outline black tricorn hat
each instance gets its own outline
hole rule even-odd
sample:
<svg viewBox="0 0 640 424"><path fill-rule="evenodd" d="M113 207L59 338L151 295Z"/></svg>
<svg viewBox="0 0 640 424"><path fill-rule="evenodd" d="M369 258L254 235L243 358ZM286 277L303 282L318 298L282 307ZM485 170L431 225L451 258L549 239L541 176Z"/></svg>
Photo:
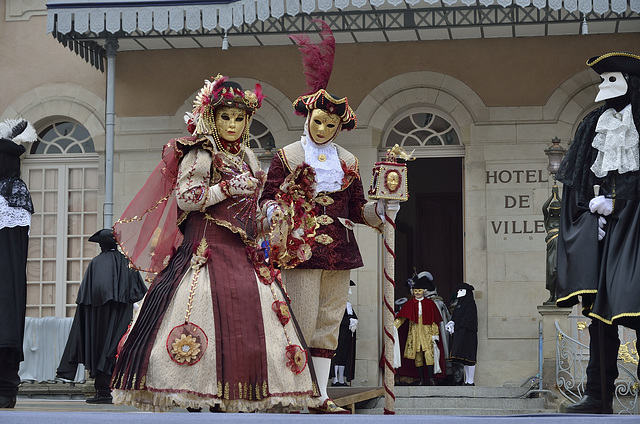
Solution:
<svg viewBox="0 0 640 424"><path fill-rule="evenodd" d="M456 290L459 290L464 289L468 291L473 291L474 289L475 288L471 285L467 283L461 283L457 288Z"/></svg>
<svg viewBox="0 0 640 424"><path fill-rule="evenodd" d="M414 284L413 289L422 289L430 291L435 291L435 285L433 282L433 278L432 274L427 271L424 271L414 276Z"/></svg>
<svg viewBox="0 0 640 424"><path fill-rule="evenodd" d="M19 157L27 150L24 146L16 144L16 143L8 139L0 138L0 154L5 154L11 156Z"/></svg>
<svg viewBox="0 0 640 424"><path fill-rule="evenodd" d="M638 55L626 52L613 52L591 58L585 63L599 74L606 72L622 72L631 75L640 76L640 56Z"/></svg>
<svg viewBox="0 0 640 424"><path fill-rule="evenodd" d="M91 236L88 240L92 242L104 244L111 244L115 245L116 241L114 237L113 230L110 228L107 228L100 230Z"/></svg>

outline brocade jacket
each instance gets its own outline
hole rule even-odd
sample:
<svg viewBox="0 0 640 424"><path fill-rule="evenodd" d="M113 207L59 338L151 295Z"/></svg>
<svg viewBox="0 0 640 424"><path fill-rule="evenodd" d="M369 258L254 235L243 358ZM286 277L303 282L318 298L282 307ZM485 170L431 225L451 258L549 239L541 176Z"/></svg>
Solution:
<svg viewBox="0 0 640 424"><path fill-rule="evenodd" d="M375 211L375 202L367 202L364 195L362 183L359 172L357 158L345 149L336 145L344 177L339 191L315 193L315 206L314 210L319 226L311 249L313 254L310 259L296 266L299 269L347 270L364 266L353 230L341 222L339 218L347 219L353 223L363 224L376 228L382 223ZM288 175L304 162L305 152L300 142L295 142L279 150L272 160L260 202L262 207L280 192L280 186Z"/></svg>

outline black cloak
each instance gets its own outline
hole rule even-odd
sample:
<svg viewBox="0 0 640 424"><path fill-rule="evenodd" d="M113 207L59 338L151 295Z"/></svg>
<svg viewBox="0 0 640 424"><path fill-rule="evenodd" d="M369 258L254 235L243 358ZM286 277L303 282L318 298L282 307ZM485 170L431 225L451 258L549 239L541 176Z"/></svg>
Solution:
<svg viewBox="0 0 640 424"><path fill-rule="evenodd" d="M77 307L69 337L57 372L58 377L69 380L74 380L78 363L83 364L90 372L90 377L94 378L98 372L111 374L114 366L117 346L131 321L133 313L133 303L143 298L147 290L139 273L135 270L129 268L127 258L115 249L102 252L90 262L81 284L76 302Z"/></svg>
<svg viewBox="0 0 640 424"><path fill-rule="evenodd" d="M608 108L602 107L588 114L580 125L558 173L558 180L564 183L558 249L557 307L571 307L579 302L578 296L582 296L584 315L601 320L609 324L616 323L635 328L640 322L640 240L637 236L640 232L640 171L621 173L610 171L604 179L597 179L590 169L597 155L597 150L591 146L599 116ZM612 214L606 217L607 223L604 228L606 234L602 242L597 239L598 215L589 211L589 202L594 196L593 184L601 185L600 194L614 198L614 209Z"/></svg>
<svg viewBox="0 0 640 424"><path fill-rule="evenodd" d="M477 308L473 294L473 286L466 283L458 287L458 290L463 289L467 290L465 296L458 298L457 303L453 311L451 319L454 323L454 332L451 336L451 348L450 361L472 366L476 364L478 340L477 336L478 326Z"/></svg>

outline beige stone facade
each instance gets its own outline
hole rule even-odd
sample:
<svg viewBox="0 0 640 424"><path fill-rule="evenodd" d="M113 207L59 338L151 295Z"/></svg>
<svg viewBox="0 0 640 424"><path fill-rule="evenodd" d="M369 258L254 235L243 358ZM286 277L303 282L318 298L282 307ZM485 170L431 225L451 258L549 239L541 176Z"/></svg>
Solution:
<svg viewBox="0 0 640 424"><path fill-rule="evenodd" d="M368 187L373 165L386 152L385 139L395 121L414 110L429 110L451 123L462 145L416 148L416 158L462 157L462 225L464 238L459 241L463 254L461 276L474 286L479 318L479 340L476 385L517 385L538 371L538 306L549 297L545 287L545 236L541 208L551 189L544 150L556 136L565 148L582 118L593 108L599 77L584 64L587 58L611 51L640 52L640 26L635 33L378 43L338 44L329 92L347 96L358 117L358 129L340 135L337 142L358 156L364 187ZM248 87L259 82L268 98L255 117L269 129L278 148L299 138L304 121L292 113L291 102L305 90L298 49L292 46L276 46L159 50L118 53L116 61L116 110L114 173L114 218L118 218L158 163L163 144L173 137L186 135L183 117L204 79L221 72ZM57 118L84 125L93 140L97 154L99 205L104 198L105 108L105 76L46 34L45 2L0 0L0 9L5 14L0 21L0 119L25 117L40 130ZM382 238L367 228L358 228L356 232L366 266L351 273L356 285L350 299L359 318L355 385L376 386L381 383L380 371L383 264ZM54 297L62 295L71 306L76 294L56 285ZM44 314L69 316L68 309L51 307ZM417 190L423 180L409 181L409 192ZM96 229L102 226L99 208Z"/></svg>

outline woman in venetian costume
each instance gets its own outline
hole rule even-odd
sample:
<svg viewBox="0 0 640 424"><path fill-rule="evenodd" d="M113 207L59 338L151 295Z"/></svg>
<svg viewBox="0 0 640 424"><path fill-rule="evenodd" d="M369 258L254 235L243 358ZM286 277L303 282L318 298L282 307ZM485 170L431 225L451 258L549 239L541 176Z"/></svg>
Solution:
<svg viewBox="0 0 640 424"><path fill-rule="evenodd" d="M232 412L285 412L319 404L304 345L289 311L287 294L282 290L276 271L265 261L257 239L257 201L265 176L248 145L249 123L263 98L259 84L254 91L243 91L238 84L219 75L212 81L207 81L198 94L192 112L185 117L191 137L174 139L165 146L162 161L114 227L117 240L136 268L157 275L129 332L122 341L112 381L114 403L130 405L146 411L166 411L176 407Z"/></svg>

